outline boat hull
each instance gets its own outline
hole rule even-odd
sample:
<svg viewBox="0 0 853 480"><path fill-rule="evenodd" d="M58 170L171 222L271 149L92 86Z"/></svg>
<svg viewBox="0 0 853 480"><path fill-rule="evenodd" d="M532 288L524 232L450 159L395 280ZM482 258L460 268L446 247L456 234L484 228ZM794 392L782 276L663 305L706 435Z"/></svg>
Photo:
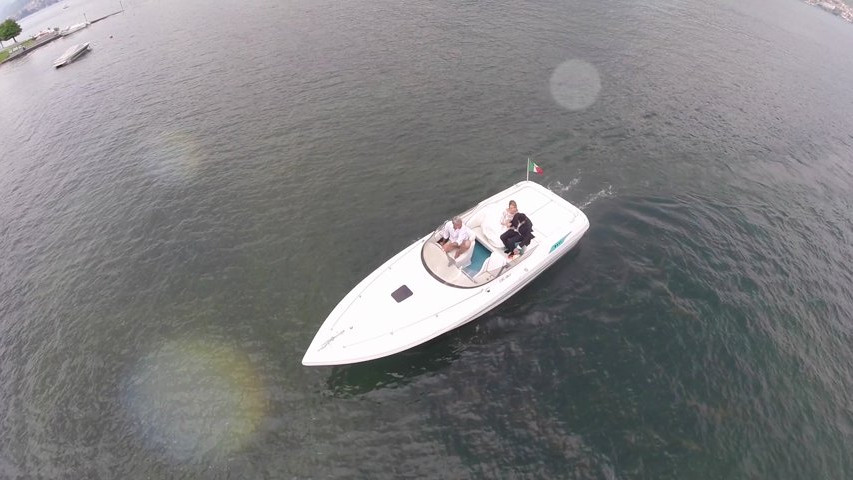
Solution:
<svg viewBox="0 0 853 480"><path fill-rule="evenodd" d="M340 301L317 332L302 361L307 366L340 365L367 361L395 354L423 343L472 321L498 306L527 285L576 246L590 225L586 216L575 207L546 189L532 182L523 182L492 197L462 215L467 224L474 224L480 212L501 204L509 197L519 198L519 206L542 204L538 211L531 215L536 233L536 218L557 220L558 226L544 225L537 245L519 259L491 272L463 277L464 282L449 281L430 268L428 255L435 247L435 234L426 235L387 261L362 281ZM548 202L555 204L567 213L548 214ZM447 263L438 266L453 270L453 259L449 257L438 259ZM398 300L394 295L402 293L405 298ZM479 241L483 231L475 229Z"/></svg>
<svg viewBox="0 0 853 480"><path fill-rule="evenodd" d="M85 44L76 45L72 47L68 50L60 57L54 62L54 67L59 68L68 65L76 60L84 54L89 51L89 43L83 43Z"/></svg>

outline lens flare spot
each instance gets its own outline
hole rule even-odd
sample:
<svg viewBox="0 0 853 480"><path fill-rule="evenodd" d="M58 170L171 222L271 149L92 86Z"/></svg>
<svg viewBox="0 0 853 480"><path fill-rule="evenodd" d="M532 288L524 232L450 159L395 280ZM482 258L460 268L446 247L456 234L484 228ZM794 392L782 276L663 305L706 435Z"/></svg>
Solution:
<svg viewBox="0 0 853 480"><path fill-rule="evenodd" d="M175 180L187 180L197 176L200 167L203 150L200 143L191 135L182 131L165 131L148 139L145 146L146 159L152 173L163 178Z"/></svg>
<svg viewBox="0 0 853 480"><path fill-rule="evenodd" d="M569 110L576 111L586 109L596 101L601 88L601 82L597 69L591 64L585 61L577 59L573 59L562 63L553 72L550 79L550 90L553 97L558 104Z"/></svg>
<svg viewBox="0 0 853 480"><path fill-rule="evenodd" d="M184 461L219 455L240 449L255 430L264 416L264 392L258 377L245 355L221 343L191 340L171 342L142 358L127 380L124 390L124 404L147 445L177 460Z"/></svg>

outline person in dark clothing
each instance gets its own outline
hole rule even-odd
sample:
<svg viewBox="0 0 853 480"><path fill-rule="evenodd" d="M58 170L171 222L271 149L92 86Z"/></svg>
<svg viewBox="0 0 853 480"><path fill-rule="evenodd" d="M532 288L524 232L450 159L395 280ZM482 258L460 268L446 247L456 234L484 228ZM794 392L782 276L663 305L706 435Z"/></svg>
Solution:
<svg viewBox="0 0 853 480"><path fill-rule="evenodd" d="M505 253L511 253L518 246L527 246L530 242L535 237L532 232L532 223L528 217L522 213L517 213L510 223L510 229L500 236L501 240L505 246Z"/></svg>

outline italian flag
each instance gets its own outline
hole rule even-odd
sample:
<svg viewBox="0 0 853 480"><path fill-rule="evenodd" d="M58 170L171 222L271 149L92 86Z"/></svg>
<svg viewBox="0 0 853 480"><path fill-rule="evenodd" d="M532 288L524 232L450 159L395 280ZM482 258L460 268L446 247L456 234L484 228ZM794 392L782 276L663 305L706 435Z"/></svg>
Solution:
<svg viewBox="0 0 853 480"><path fill-rule="evenodd" d="M541 175L544 173L544 170L539 166L528 158L528 172L532 172Z"/></svg>

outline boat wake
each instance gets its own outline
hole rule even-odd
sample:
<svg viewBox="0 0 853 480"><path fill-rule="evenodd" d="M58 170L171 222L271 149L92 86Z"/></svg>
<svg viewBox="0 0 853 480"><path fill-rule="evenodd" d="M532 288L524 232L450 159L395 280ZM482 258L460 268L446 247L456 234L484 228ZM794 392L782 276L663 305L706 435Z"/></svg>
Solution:
<svg viewBox="0 0 853 480"><path fill-rule="evenodd" d="M585 201L578 205L581 210L584 210L598 200L602 198L614 197L614 191L612 185L608 185L607 187L593 194L589 195Z"/></svg>
<svg viewBox="0 0 853 480"><path fill-rule="evenodd" d="M613 185L608 185L603 189L590 195L582 202L576 205L582 210L588 207L596 201L600 199L614 196ZM579 177L575 177L565 184L558 180L547 184L546 187L554 193L561 194L569 191L576 187L582 178Z"/></svg>
<svg viewBox="0 0 853 480"><path fill-rule="evenodd" d="M546 188L558 194L566 192L570 190L578 184L580 180L580 177L571 179L568 184L564 184L558 180L548 184Z"/></svg>

